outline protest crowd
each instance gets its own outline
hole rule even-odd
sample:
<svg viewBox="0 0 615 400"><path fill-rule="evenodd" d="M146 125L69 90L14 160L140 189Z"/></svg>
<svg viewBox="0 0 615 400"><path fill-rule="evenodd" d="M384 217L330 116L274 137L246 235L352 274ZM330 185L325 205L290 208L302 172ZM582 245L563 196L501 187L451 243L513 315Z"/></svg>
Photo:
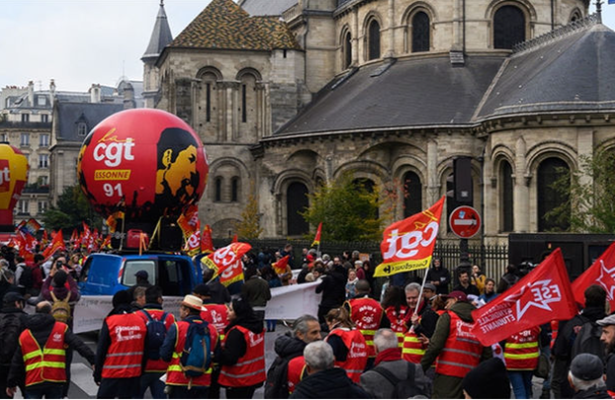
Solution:
<svg viewBox="0 0 615 400"><path fill-rule="evenodd" d="M143 398L148 390L153 398L220 398L223 390L226 398L252 398L257 389L264 386L264 398L533 398L533 378L540 377L543 383L540 398L615 398L615 314L610 315L609 294L595 279L580 289L582 296L567 319L534 322L532 311L515 317L502 308L518 287L522 296L526 273L511 265L499 276L486 277L478 265L447 267L436 257L422 274L400 273L389 276L383 286L375 277L371 260L355 250L336 255L319 254L315 249L303 249L302 259L294 259L291 244L281 249L252 250L242 257L245 284L232 297L225 286L209 275L182 299L178 315L165 311L161 288L149 283L147 271L136 272L136 285L113 295L113 308L102 324L95 353L72 330L72 314L80 296L77 284L86 253L66 251L66 246L53 252L36 252L27 258L7 245L1 249L0 290L2 305L0 312L0 397L12 398L19 389L25 398L66 398L70 382L70 364L75 350L91 364L99 398ZM284 321L292 330L275 338L276 359L268 369L265 363L265 332L275 332L278 321L266 319L272 287L303 284L316 281L314 290L322 295L317 315L297 315L295 321ZM504 324L510 333L497 342L487 343L480 333L498 329ZM29 302L36 310L30 315L23 311ZM551 317L559 315L553 306Z"/></svg>

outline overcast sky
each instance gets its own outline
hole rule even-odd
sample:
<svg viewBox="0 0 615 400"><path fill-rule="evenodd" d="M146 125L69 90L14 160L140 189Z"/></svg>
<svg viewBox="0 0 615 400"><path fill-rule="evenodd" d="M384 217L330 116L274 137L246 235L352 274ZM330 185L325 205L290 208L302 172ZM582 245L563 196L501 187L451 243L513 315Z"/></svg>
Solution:
<svg viewBox="0 0 615 400"><path fill-rule="evenodd" d="M35 81L35 88L48 89L50 79L55 79L57 90L86 91L94 83L115 86L122 74L133 80L142 80L143 65L140 59L148 44L158 10L160 0L2 0L0 16L0 88L7 86L26 86L29 80ZM165 8L173 37L177 36L206 6L210 0L165 0ZM603 4L603 20L611 29L615 29L615 6Z"/></svg>

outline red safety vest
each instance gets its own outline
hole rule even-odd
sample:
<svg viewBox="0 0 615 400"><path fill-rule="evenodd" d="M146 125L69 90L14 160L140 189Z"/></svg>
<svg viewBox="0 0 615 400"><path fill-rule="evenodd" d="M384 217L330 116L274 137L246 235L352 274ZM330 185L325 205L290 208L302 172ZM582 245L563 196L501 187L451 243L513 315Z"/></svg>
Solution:
<svg viewBox="0 0 615 400"><path fill-rule="evenodd" d="M66 324L56 321L50 335L42 351L40 346L29 329L24 330L19 337L19 342L21 349L26 372L26 387L45 382L66 382L66 364L64 335L68 328Z"/></svg>
<svg viewBox="0 0 615 400"><path fill-rule="evenodd" d="M539 350L539 345L538 340L540 332L539 326L526 330L513 335L507 339L504 348L504 357L507 370L512 371L532 371L538 366Z"/></svg>
<svg viewBox="0 0 615 400"><path fill-rule="evenodd" d="M407 330L406 323L406 314L409 307L401 305L398 312L396 312L395 307L391 306L386 308L385 313L390 322L391 329L396 335L398 339L399 345L401 347L403 346L404 336Z"/></svg>
<svg viewBox="0 0 615 400"><path fill-rule="evenodd" d="M196 386L201 387L205 386L209 387L211 384L211 375L212 371L211 367L201 376L193 378L186 377L180 364L180 360L182 356L189 327L191 322L196 323L203 324L202 320L193 320L190 322L184 321L180 321L175 323L177 335L175 340L175 344L171 362L168 367L166 384L174 386ZM215 350L218 340L218 336L217 331L210 326L209 328L211 356L213 359L213 351Z"/></svg>
<svg viewBox="0 0 615 400"><path fill-rule="evenodd" d="M408 331L404 336L403 340L402 353L402 358L407 361L417 364L420 362L426 350L423 346L423 344L419 341L418 337L414 331Z"/></svg>
<svg viewBox="0 0 615 400"><path fill-rule="evenodd" d="M348 301L351 319L364 337L368 350L368 357L375 357L376 355L373 339L376 332L380 326L384 312L381 305L375 300L368 297L352 299Z"/></svg>
<svg viewBox="0 0 615 400"><path fill-rule="evenodd" d="M449 334L442 350L436 360L436 373L438 374L463 378L470 370L479 364L483 349L483 347L472 332L473 323L467 323L460 319L458 315L453 312L448 312L450 319Z"/></svg>
<svg viewBox="0 0 615 400"><path fill-rule="evenodd" d="M224 340L225 335L223 330L229 325L228 314L228 307L224 304L204 304L202 307L201 318L206 321L217 330L220 340Z"/></svg>
<svg viewBox="0 0 615 400"><path fill-rule="evenodd" d="M348 350L347 357L344 362L335 361L335 366L339 367L344 369L351 380L357 384L360 380L360 376L363 372L367 364L368 359L367 346L364 338L358 329L338 328L334 328L329 334L325 340L327 340L330 336L335 335L339 336Z"/></svg>
<svg viewBox="0 0 615 400"><path fill-rule="evenodd" d="M305 360L303 356L299 356L294 358L289 361L288 366L287 380L288 384L289 394L293 393L297 384L303 379L306 373L306 369Z"/></svg>
<svg viewBox="0 0 615 400"><path fill-rule="evenodd" d="M156 360L148 359L146 362L145 372L166 372L169 364L161 359ZM158 309L143 309L142 311L146 312L150 314L154 320L160 321L165 312L164 310ZM175 318L172 313L167 313L166 320L165 318L164 324L167 330L167 332L171 325L175 322ZM146 325L150 321L141 311L134 313L141 317Z"/></svg>
<svg viewBox="0 0 615 400"><path fill-rule="evenodd" d="M219 384L226 387L247 387L262 383L266 380L265 363L264 328L259 334L255 334L251 331L241 326L234 326L229 333L234 329L238 330L243 334L247 347L246 353L238 360L236 364L231 366L222 365L219 378ZM228 337L228 333L223 343L224 346Z"/></svg>
<svg viewBox="0 0 615 400"><path fill-rule="evenodd" d="M144 346L146 335L146 326L142 318L135 314L119 314L107 317L105 321L108 327L111 343L108 349L101 374L103 378L128 378L137 377L142 374L142 362L144 354Z"/></svg>

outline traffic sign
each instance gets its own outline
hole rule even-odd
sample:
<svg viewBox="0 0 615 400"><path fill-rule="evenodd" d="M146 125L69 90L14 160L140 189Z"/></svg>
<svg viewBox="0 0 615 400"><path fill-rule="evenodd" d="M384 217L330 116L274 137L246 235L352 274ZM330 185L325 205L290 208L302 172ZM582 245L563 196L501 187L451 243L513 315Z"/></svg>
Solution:
<svg viewBox="0 0 615 400"><path fill-rule="evenodd" d="M481 219L477 210L469 206L460 206L451 213L449 219L449 226L452 232L457 236L463 239L471 238L477 234L481 225Z"/></svg>

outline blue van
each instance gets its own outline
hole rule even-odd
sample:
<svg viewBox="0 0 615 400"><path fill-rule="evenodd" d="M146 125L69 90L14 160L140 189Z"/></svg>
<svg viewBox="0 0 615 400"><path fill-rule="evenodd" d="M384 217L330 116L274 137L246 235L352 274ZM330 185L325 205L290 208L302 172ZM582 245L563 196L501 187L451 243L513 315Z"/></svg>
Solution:
<svg viewBox="0 0 615 400"><path fill-rule="evenodd" d="M135 273L141 270L147 271L150 283L161 288L164 296L183 296L191 293L193 288L202 281L202 273L201 268L196 266L189 256L169 254L117 254L95 253L89 256L84 264L78 284L82 295L112 295L121 290L127 289L137 283Z"/></svg>

